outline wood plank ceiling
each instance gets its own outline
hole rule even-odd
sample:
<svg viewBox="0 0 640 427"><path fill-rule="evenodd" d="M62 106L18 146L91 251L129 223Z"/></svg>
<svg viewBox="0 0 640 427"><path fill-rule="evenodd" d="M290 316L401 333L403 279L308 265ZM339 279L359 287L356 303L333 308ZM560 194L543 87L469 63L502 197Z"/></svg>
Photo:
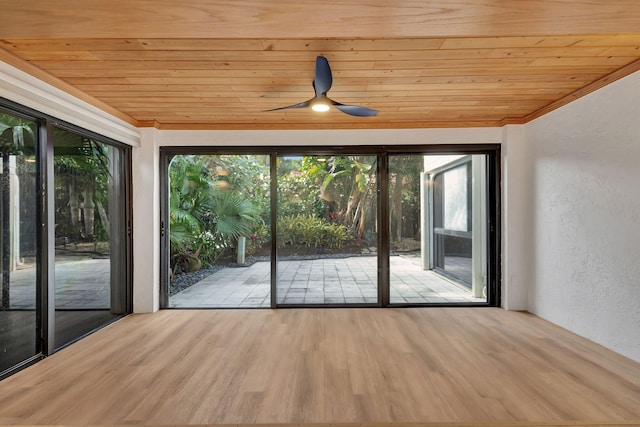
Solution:
<svg viewBox="0 0 640 427"><path fill-rule="evenodd" d="M8 0L0 4L0 59L112 112L135 125L172 129L280 129L498 126L507 123L523 123L640 68L640 3L636 0L611 0L607 2L550 0L536 1L469 0L465 1L383 1L283 0L276 2L246 1L198 1L185 8L170 0L100 0L20 1ZM342 103L363 105L381 111L377 117L357 118L339 112L317 113L310 110L262 111L297 103L313 97L312 83L316 54L328 57L335 78L329 96Z"/></svg>

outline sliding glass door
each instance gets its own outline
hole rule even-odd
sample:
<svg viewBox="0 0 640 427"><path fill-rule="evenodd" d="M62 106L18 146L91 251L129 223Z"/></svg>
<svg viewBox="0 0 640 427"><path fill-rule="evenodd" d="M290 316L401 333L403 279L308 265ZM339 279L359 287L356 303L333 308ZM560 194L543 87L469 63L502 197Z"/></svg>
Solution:
<svg viewBox="0 0 640 427"><path fill-rule="evenodd" d="M127 313L126 247L127 229L125 220L124 155L122 150L91 138L66 129L53 128L55 201L55 298L55 347L60 348L93 330Z"/></svg>
<svg viewBox="0 0 640 427"><path fill-rule="evenodd" d="M181 308L269 307L271 303L271 259L270 160L268 155L177 155L172 158L168 167L168 192L169 204L168 233L170 246L168 299L170 308Z"/></svg>
<svg viewBox="0 0 640 427"><path fill-rule="evenodd" d="M278 252L277 300L279 305L339 305L378 304L378 211L377 190L378 180L377 155L305 155L278 157L277 168L278 202L277 232Z"/></svg>
<svg viewBox="0 0 640 427"><path fill-rule="evenodd" d="M40 331L37 250L37 198L36 161L37 125L35 121L0 111L0 261L2 265L2 292L0 304L0 373L31 358L41 351L39 339Z"/></svg>
<svg viewBox="0 0 640 427"><path fill-rule="evenodd" d="M498 304L497 205L497 147L466 146L462 147L359 147L350 152L345 148L255 147L182 149L178 147L160 148L164 174L162 212L164 274L161 286L162 308L252 308L423 305L494 305Z"/></svg>
<svg viewBox="0 0 640 427"><path fill-rule="evenodd" d="M2 270L0 309L0 379L42 358L131 311L131 255L129 199L130 149L117 142L7 101L0 98L0 259Z"/></svg>
<svg viewBox="0 0 640 427"><path fill-rule="evenodd" d="M486 279L487 275L487 193L486 155L433 155L413 154L391 156L389 169L390 185L390 269L391 303L412 304L487 303Z"/></svg>

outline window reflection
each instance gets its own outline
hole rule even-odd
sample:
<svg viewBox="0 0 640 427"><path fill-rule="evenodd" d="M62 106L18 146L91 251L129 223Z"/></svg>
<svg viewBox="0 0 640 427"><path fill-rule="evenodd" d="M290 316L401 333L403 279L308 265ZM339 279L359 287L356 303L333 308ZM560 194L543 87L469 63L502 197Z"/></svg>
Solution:
<svg viewBox="0 0 640 427"><path fill-rule="evenodd" d="M122 194L118 185L122 160L119 149L64 129L54 128L55 231L55 346L58 348L80 337L126 312L125 282L119 273L123 270L121 251L114 251L114 245L124 240L122 233L121 214L124 200L117 196Z"/></svg>
<svg viewBox="0 0 640 427"><path fill-rule="evenodd" d="M0 303L0 372L5 370L29 358L38 352L37 343L38 329L36 311L36 271L36 199L37 195L35 154L36 146L36 124L32 121L0 112L0 260L2 267L2 293Z"/></svg>
<svg viewBox="0 0 640 427"><path fill-rule="evenodd" d="M461 166L444 173L444 226L446 229L466 232L468 229L468 213L469 209L468 205L467 182L467 167Z"/></svg>

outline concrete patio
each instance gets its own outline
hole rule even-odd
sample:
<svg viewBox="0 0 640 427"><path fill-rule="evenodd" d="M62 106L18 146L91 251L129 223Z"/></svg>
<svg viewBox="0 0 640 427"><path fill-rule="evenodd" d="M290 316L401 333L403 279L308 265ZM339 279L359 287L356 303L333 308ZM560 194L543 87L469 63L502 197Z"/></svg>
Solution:
<svg viewBox="0 0 640 427"><path fill-rule="evenodd" d="M326 259L279 261L278 266L278 304L332 304L377 303L377 256ZM258 262L246 268L224 268L170 298L170 308L254 307L270 307L270 262ZM393 255L390 259L391 279L391 303L405 304L434 303L483 303L486 299L472 297L469 289L431 271L423 271L416 258Z"/></svg>
<svg viewBox="0 0 640 427"><path fill-rule="evenodd" d="M291 260L278 262L278 303L295 305L306 304L377 304L377 256L366 256L335 259ZM270 262L257 262L251 266L243 268L224 268L170 298L170 308L197 308L270 307ZM390 260L391 276L391 302L400 304L485 302L484 298L473 298L468 288L431 271L422 271L419 258L408 256L392 256ZM56 263L56 309L108 309L110 305L110 259L84 259L80 258ZM11 273L11 309L35 309L35 268L25 268Z"/></svg>
<svg viewBox="0 0 640 427"><path fill-rule="evenodd" d="M56 284L55 289L55 303L56 309L110 309L110 260L102 258L69 257L56 260L55 269ZM32 265L17 270L10 273L10 308L14 310L31 310L35 309L36 267Z"/></svg>

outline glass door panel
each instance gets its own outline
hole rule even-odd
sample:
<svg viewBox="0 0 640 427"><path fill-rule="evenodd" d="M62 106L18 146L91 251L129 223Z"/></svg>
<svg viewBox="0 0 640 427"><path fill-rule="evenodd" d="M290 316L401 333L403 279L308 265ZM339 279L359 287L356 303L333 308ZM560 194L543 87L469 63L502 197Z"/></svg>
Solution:
<svg viewBox="0 0 640 427"><path fill-rule="evenodd" d="M277 221L277 301L279 305L309 305L378 304L378 256L377 156L329 156L311 155L306 156L283 156L278 158L277 169L278 204Z"/></svg>
<svg viewBox="0 0 640 427"><path fill-rule="evenodd" d="M36 157L37 127L35 122L0 112L0 258L2 265L2 275L0 309L0 373L32 357L40 351L37 344L40 326L37 322L39 309L37 288L36 239L38 227L36 215L37 205Z"/></svg>
<svg viewBox="0 0 640 427"><path fill-rule="evenodd" d="M472 280L472 240L471 173L471 160L434 175L434 208L439 213L434 216L433 232L434 236L434 266L436 271L449 277L470 288Z"/></svg>
<svg viewBox="0 0 640 427"><path fill-rule="evenodd" d="M459 155L396 155L389 158L390 217L390 303L410 304L459 303L486 303L486 273L487 269L486 248L486 155L465 156Z"/></svg>
<svg viewBox="0 0 640 427"><path fill-rule="evenodd" d="M270 307L271 266L270 165L269 155L175 155L169 166L169 233L170 241L169 280L169 307L175 308L256 307Z"/></svg>
<svg viewBox="0 0 640 427"><path fill-rule="evenodd" d="M126 249L124 243L127 239L125 218L124 161L123 150L64 129L54 128L55 240L55 347L59 348L127 313Z"/></svg>

